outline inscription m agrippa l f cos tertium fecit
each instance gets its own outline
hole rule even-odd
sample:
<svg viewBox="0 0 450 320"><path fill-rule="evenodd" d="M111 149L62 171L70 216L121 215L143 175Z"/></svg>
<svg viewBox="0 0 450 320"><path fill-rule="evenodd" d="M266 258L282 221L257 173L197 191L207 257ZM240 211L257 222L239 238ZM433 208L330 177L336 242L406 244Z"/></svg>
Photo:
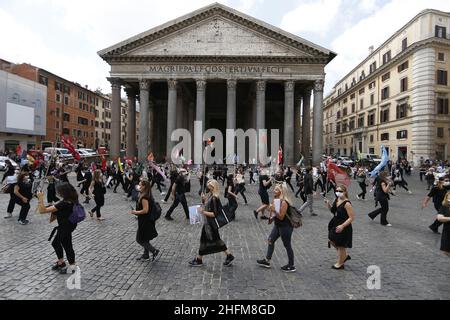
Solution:
<svg viewBox="0 0 450 320"><path fill-rule="evenodd" d="M278 74L289 73L290 71L289 67L277 66L239 66L217 65L153 65L151 66L147 66L147 72L154 73L170 74L175 73L206 73L227 74L232 73L259 74L263 73L270 74Z"/></svg>

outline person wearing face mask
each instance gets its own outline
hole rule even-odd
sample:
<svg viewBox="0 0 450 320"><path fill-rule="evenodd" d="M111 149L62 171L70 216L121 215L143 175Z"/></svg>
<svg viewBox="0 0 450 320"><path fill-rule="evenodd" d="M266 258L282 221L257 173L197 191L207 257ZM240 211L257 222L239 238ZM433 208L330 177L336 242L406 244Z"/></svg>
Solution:
<svg viewBox="0 0 450 320"><path fill-rule="evenodd" d="M352 248L352 233L353 235L352 224L354 217L353 208L351 203L348 199L348 192L345 186L342 185L337 187L335 193L336 199L331 206L329 200L325 200L327 205L333 216L328 225L328 231L329 245L331 244L337 250L338 258L336 264L332 265L332 269L339 270L344 269L344 263L352 258L347 253L347 248Z"/></svg>
<svg viewBox="0 0 450 320"><path fill-rule="evenodd" d="M425 198L422 203L422 210L426 207L431 199L432 199L436 212L438 212L442 206L443 201L445 196L450 189L450 176L449 176L439 178L437 185L433 187L429 193ZM436 219L429 227L430 230L437 234L439 233L438 228L443 224Z"/></svg>
<svg viewBox="0 0 450 320"><path fill-rule="evenodd" d="M152 255L152 261L154 261L158 255L160 251L152 246L150 242L151 240L155 239L158 235L155 225L155 221L151 219L150 214L151 214L152 202L155 201L152 195L151 189L151 185L149 181L142 179L137 188L139 192L139 196L138 200L136 204L136 210L133 210L129 213L138 216L138 228L136 236L136 242L144 248L144 252L142 256L137 260L142 261L147 261L150 259L149 254L151 251Z"/></svg>
<svg viewBox="0 0 450 320"><path fill-rule="evenodd" d="M21 206L21 208L18 220L19 224L26 225L30 222L26 219L30 209L30 203L29 203L32 198L32 186L30 178L28 172L23 172L18 176L17 183L14 187L13 191L15 203Z"/></svg>
<svg viewBox="0 0 450 320"><path fill-rule="evenodd" d="M447 192L442 203L442 205L437 216L437 220L444 225L443 228L441 239L441 245L440 250L444 252L449 258L450 256L450 191L448 192Z"/></svg>
<svg viewBox="0 0 450 320"><path fill-rule="evenodd" d="M375 199L381 206L381 207L369 213L368 215L373 221L381 213L381 218L380 222L382 226L393 227L387 220L387 214L389 210L389 202L390 185L386 178L384 174L380 174L375 193Z"/></svg>
<svg viewBox="0 0 450 320"><path fill-rule="evenodd" d="M284 272L295 272L296 270L294 263L294 254L291 243L292 235L294 229L289 220L286 216L289 206L292 202L289 196L286 184L277 184L274 188L274 199L269 208L271 215L269 222L275 221L274 226L268 239L268 247L265 259L257 260L257 264L262 267L268 268L272 267L270 262L275 248L275 242L281 237L282 241L287 253L288 259L288 264L280 268Z"/></svg>
<svg viewBox="0 0 450 320"><path fill-rule="evenodd" d="M193 267L199 267L203 266L203 256L216 253L223 252L226 256L224 266L230 266L235 257L231 253L224 242L220 237L219 230L214 220L215 216L218 215L221 206L220 199L220 192L219 183L215 180L208 180L207 186L209 193L208 197L203 195L202 198L203 206L199 208L199 212L205 217L201 233L199 253L196 258L189 262L189 265Z"/></svg>

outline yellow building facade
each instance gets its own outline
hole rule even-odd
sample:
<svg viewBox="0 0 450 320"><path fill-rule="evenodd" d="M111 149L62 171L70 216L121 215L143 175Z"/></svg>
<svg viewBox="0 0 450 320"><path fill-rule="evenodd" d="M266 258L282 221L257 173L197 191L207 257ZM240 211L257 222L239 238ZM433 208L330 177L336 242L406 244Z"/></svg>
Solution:
<svg viewBox="0 0 450 320"><path fill-rule="evenodd" d="M450 117L448 101L450 92L448 73L450 69L450 13L443 12L429 9L421 12L377 49L373 50L368 57L336 84L332 91L324 100L324 149L327 154L338 154L342 156L356 156L357 152L377 154L381 154L381 146L385 147L391 160L406 159L416 165L425 159L450 160Z"/></svg>

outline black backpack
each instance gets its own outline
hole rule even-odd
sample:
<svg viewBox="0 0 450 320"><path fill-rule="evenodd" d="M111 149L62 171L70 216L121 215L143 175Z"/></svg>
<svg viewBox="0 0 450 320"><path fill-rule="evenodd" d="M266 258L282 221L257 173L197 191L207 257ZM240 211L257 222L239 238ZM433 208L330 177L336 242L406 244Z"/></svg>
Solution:
<svg viewBox="0 0 450 320"><path fill-rule="evenodd" d="M150 220L152 221L156 221L161 217L162 211L160 204L153 199L151 199L151 205Z"/></svg>

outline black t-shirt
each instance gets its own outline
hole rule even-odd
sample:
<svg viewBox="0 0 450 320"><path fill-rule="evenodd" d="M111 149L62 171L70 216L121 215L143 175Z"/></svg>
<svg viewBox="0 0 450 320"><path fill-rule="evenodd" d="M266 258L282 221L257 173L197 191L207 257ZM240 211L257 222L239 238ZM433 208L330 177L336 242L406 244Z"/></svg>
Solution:
<svg viewBox="0 0 450 320"><path fill-rule="evenodd" d="M23 196L29 200L32 199L32 187L31 183L28 183L22 182L17 184L19 188L19 193Z"/></svg>
<svg viewBox="0 0 450 320"><path fill-rule="evenodd" d="M178 176L175 181L176 187L176 193L180 194L184 194L186 192L185 189L185 185L186 181L184 177L182 175L178 175Z"/></svg>
<svg viewBox="0 0 450 320"><path fill-rule="evenodd" d="M57 220L59 226L64 226L70 224L69 218L72 213L74 204L70 202L65 201L61 201L56 204L55 203L55 207L58 211L54 214L56 214Z"/></svg>
<svg viewBox="0 0 450 320"><path fill-rule="evenodd" d="M266 182L270 180L268 176L266 175L261 175L259 178L259 189L263 191L263 190L267 190L270 189L271 185L272 185L271 183L266 186L264 186L263 181L267 181Z"/></svg>
<svg viewBox="0 0 450 320"><path fill-rule="evenodd" d="M441 189L437 187L433 187L427 196L433 199L433 202L437 208L440 208L442 206L442 202L445 196L448 191L445 187Z"/></svg>

